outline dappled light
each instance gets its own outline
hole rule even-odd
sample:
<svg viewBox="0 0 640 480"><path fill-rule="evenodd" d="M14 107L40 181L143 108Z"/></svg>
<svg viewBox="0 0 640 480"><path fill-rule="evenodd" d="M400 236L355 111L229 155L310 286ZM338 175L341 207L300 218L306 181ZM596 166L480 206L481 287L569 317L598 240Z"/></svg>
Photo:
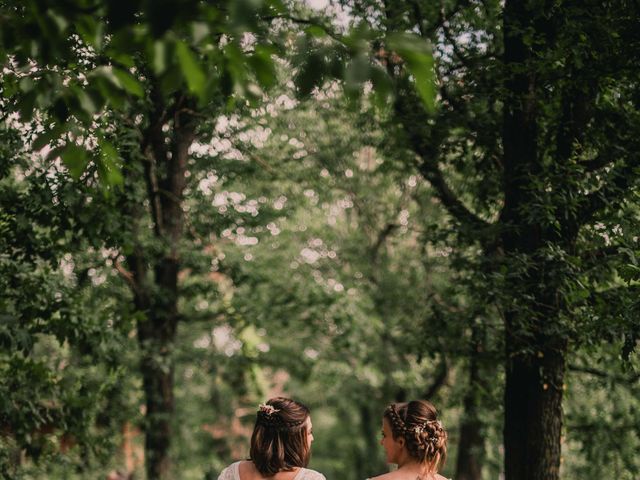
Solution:
<svg viewBox="0 0 640 480"><path fill-rule="evenodd" d="M640 479L640 247L640 36L638 3L625 0L572 2L377 0L240 0L163 2L84 0L9 0L0 4L0 477L9 479L226 480L237 468L235 480L370 480L565 480L612 477L621 480ZM289 466L265 477L255 452L268 455L281 446L301 450ZM258 433L287 441L257 450Z"/></svg>

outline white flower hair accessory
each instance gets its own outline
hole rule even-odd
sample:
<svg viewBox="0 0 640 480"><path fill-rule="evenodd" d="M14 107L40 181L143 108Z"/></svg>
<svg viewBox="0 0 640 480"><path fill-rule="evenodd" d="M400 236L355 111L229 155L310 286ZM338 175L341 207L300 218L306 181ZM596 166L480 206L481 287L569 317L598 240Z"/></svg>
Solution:
<svg viewBox="0 0 640 480"><path fill-rule="evenodd" d="M432 424L436 425L438 429L442 429L442 423L438 420L431 420L423 424L419 424L411 428L411 431L416 432L414 433L419 434L426 430L428 425Z"/></svg>
<svg viewBox="0 0 640 480"><path fill-rule="evenodd" d="M259 411L268 416L272 416L271 415L280 411L280 409L277 409L271 405L265 404L260 404L259 407Z"/></svg>

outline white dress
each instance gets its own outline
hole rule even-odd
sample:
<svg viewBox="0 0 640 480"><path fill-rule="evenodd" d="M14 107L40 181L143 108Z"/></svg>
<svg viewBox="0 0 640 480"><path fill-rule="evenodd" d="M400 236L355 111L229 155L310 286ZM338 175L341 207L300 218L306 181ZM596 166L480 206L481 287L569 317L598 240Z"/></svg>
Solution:
<svg viewBox="0 0 640 480"><path fill-rule="evenodd" d="M230 465L223 470L219 475L218 480L240 480L239 471L239 466L241 462L239 461ZM316 471L309 469L304 468L300 468L293 480L326 480L325 476Z"/></svg>

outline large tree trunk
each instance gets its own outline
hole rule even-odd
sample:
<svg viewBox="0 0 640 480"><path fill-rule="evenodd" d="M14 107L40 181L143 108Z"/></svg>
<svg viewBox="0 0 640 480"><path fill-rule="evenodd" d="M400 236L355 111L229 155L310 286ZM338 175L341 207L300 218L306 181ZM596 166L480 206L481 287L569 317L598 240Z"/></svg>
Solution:
<svg viewBox="0 0 640 480"><path fill-rule="evenodd" d="M146 404L145 437L145 459L147 478L151 480L168 478L170 469L169 452L171 437L171 422L174 408L173 385L174 367L170 357L172 345L175 338L175 331L176 323L174 319L150 318L138 326L138 337L142 350L141 368Z"/></svg>
<svg viewBox="0 0 640 480"><path fill-rule="evenodd" d="M177 298L177 282L178 264L177 260L164 258L155 267L155 287L158 293L154 297L147 319L138 324L138 338L142 353L141 370L146 403L145 443L147 479L152 480L170 478L170 470L169 451L171 439L171 425L174 409L173 383L174 371L172 353L178 321Z"/></svg>
<svg viewBox="0 0 640 480"><path fill-rule="evenodd" d="M131 270L135 306L144 316L137 324L138 341L141 349L140 371L142 376L146 408L144 429L145 433L145 467L148 480L165 480L171 477L169 453L171 442L174 405L174 368L172 354L179 319L178 302L178 276L180 265L179 244L183 235L184 215L182 204L189 147L194 139L195 127L191 117L185 112L194 109L184 98L177 98L174 108L176 112L171 127L165 136L163 129L168 123L165 110L158 97L151 97L156 102L142 146L146 158L145 177L155 237L163 246L162 253L150 256L139 244L127 259Z"/></svg>
<svg viewBox="0 0 640 480"><path fill-rule="evenodd" d="M536 189L533 183L542 168L538 153L538 109L536 68L531 64L535 59L534 48L540 48L545 26L544 11L529 9L527 2L506 0L504 12L504 34L505 92L503 133L505 202L501 217L502 229L502 246L507 259L517 255L528 255L530 267L517 277L513 293L519 297L517 307L508 306L505 312L505 324L506 370L504 439L506 480L557 480L559 476L562 411L561 407L566 345L560 332L555 332L553 326L557 325L561 307L551 292L545 292L546 281L543 257L536 254L549 240L556 241L545 228L526 215L532 207Z"/></svg>
<svg viewBox="0 0 640 480"><path fill-rule="evenodd" d="M171 286L172 272L166 272L162 275L156 275L153 286L148 285L146 260L141 250L137 248L135 253L129 256L128 261L133 274L134 284L134 300L137 311L144 313L144 318L137 322L137 336L141 351L140 370L142 377L146 411L144 424L145 440L145 465L146 475L149 480L169 479L170 473L169 451L171 438L171 422L174 408L173 385L173 365L171 354L177 326L177 290L174 286L165 290L164 302L157 301L163 296L152 293L154 289ZM175 279L177 280L177 269Z"/></svg>
<svg viewBox="0 0 640 480"><path fill-rule="evenodd" d="M562 403L566 348L566 343L550 340L545 344L541 340L536 347L541 349L534 354L524 354L515 351L514 346L519 345L518 339L507 334L507 365L506 369L504 441L505 445L505 479L510 480L550 480L559 478L561 445Z"/></svg>

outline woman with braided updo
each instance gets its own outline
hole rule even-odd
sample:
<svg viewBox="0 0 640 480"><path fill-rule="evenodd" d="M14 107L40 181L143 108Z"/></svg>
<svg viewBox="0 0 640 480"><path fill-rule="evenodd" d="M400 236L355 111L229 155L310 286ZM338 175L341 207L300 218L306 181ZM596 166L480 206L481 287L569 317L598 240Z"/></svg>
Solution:
<svg viewBox="0 0 640 480"><path fill-rule="evenodd" d="M431 403L423 400L415 400L407 403L392 403L385 410L383 415L381 444L385 450L387 463L397 464L399 469L379 476L373 480L447 480L436 472L444 465L446 457L447 434L437 416L437 411Z"/></svg>
<svg viewBox="0 0 640 480"><path fill-rule="evenodd" d="M219 476L217 480L326 480L323 475L315 471L306 468L309 461L311 444L314 440L309 409L304 405L288 398L278 397L269 400L258 409L250 447L250 459L234 463L225 468Z"/></svg>

